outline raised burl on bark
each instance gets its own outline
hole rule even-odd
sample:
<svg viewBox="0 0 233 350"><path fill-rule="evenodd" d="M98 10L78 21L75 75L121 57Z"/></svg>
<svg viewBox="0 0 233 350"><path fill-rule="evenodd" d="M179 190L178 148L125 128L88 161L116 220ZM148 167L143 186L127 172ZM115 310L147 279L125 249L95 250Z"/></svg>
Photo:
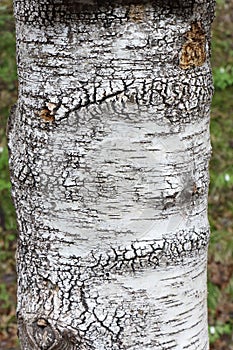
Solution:
<svg viewBox="0 0 233 350"><path fill-rule="evenodd" d="M191 30L188 31L185 35L186 39L187 39L182 48L180 60L180 67L183 69L188 69L193 67L202 66L206 60L206 38L205 33L200 22L195 22L191 24Z"/></svg>

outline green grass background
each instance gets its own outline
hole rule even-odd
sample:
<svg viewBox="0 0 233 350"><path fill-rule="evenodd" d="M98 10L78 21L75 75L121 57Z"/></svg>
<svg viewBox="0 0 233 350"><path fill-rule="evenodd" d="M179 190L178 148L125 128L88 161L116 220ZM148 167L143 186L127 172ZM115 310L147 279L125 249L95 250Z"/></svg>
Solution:
<svg viewBox="0 0 233 350"><path fill-rule="evenodd" d="M209 325L211 349L232 350L233 346L233 58L233 0L217 0L216 19L213 26L212 59L215 93L212 104L211 123L211 133L213 153L210 165L209 218L212 232L209 251L208 278L208 289ZM15 56L15 44L14 21L12 14L12 2L8 0L0 0L0 349L18 349L16 334L17 330L15 313L16 295L16 278L14 257L16 245L16 220L10 194L10 184L8 168L8 161L7 142L5 134L6 124L10 108L15 103L17 96L17 82Z"/></svg>

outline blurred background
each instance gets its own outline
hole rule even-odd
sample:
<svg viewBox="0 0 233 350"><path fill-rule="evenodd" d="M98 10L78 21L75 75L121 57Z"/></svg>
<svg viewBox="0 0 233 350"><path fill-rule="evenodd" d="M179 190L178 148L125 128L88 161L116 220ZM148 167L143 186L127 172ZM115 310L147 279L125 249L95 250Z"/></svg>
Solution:
<svg viewBox="0 0 233 350"><path fill-rule="evenodd" d="M209 195L209 218L212 232L209 250L208 275L208 290L209 332L210 336L211 350L233 350L233 0L217 0L216 18L213 27L212 58L215 92L212 105L211 122L211 129L213 153L210 165L210 175L211 181ZM15 42L14 21L12 13L12 0L0 0L0 350L18 350L17 331L15 311L16 301L16 276L14 259L16 246L16 220L10 194L10 183L9 179L7 143L5 133L7 120L11 106L16 102L17 94L17 82L15 56Z"/></svg>

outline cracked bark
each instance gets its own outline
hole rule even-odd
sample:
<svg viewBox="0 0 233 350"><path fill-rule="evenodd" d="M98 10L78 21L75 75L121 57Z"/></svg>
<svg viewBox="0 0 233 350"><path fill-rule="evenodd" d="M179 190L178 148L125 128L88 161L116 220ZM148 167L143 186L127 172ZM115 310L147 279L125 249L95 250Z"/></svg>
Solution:
<svg viewBox="0 0 233 350"><path fill-rule="evenodd" d="M19 87L19 99L11 115L8 128L12 192L17 213L19 233L17 255L18 277L18 315L19 333L22 349L67 350L171 349L208 350L206 291L206 261L209 232L207 215L208 165L210 154L209 129L209 111L212 94L212 82L210 66L210 26L213 18L214 1L197 0L187 1L116 1L14 0L16 22Z"/></svg>

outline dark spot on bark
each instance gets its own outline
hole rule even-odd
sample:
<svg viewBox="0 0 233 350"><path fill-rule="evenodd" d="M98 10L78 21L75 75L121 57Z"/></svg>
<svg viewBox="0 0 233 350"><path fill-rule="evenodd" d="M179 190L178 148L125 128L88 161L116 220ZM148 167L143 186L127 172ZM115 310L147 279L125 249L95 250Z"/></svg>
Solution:
<svg viewBox="0 0 233 350"><path fill-rule="evenodd" d="M185 35L186 41L183 46L182 48L180 60L180 67L183 69L189 69L195 67L201 66L205 63L206 59L206 36L204 31L200 22L195 22L191 24L191 28Z"/></svg>
<svg viewBox="0 0 233 350"><path fill-rule="evenodd" d="M91 350L92 348L89 343L82 339L79 334L75 334L71 331L66 329L61 331L54 325L50 324L50 322L45 318L41 317L32 322L25 320L19 312L18 315L18 326L21 343L21 348L29 350Z"/></svg>
<svg viewBox="0 0 233 350"><path fill-rule="evenodd" d="M144 5L137 5L131 4L129 10L129 19L134 22L142 22L144 18Z"/></svg>
<svg viewBox="0 0 233 350"><path fill-rule="evenodd" d="M41 318L34 322L33 321L32 330L32 335L35 342L39 349L46 350L50 349L54 342L56 337L54 331L46 319Z"/></svg>

